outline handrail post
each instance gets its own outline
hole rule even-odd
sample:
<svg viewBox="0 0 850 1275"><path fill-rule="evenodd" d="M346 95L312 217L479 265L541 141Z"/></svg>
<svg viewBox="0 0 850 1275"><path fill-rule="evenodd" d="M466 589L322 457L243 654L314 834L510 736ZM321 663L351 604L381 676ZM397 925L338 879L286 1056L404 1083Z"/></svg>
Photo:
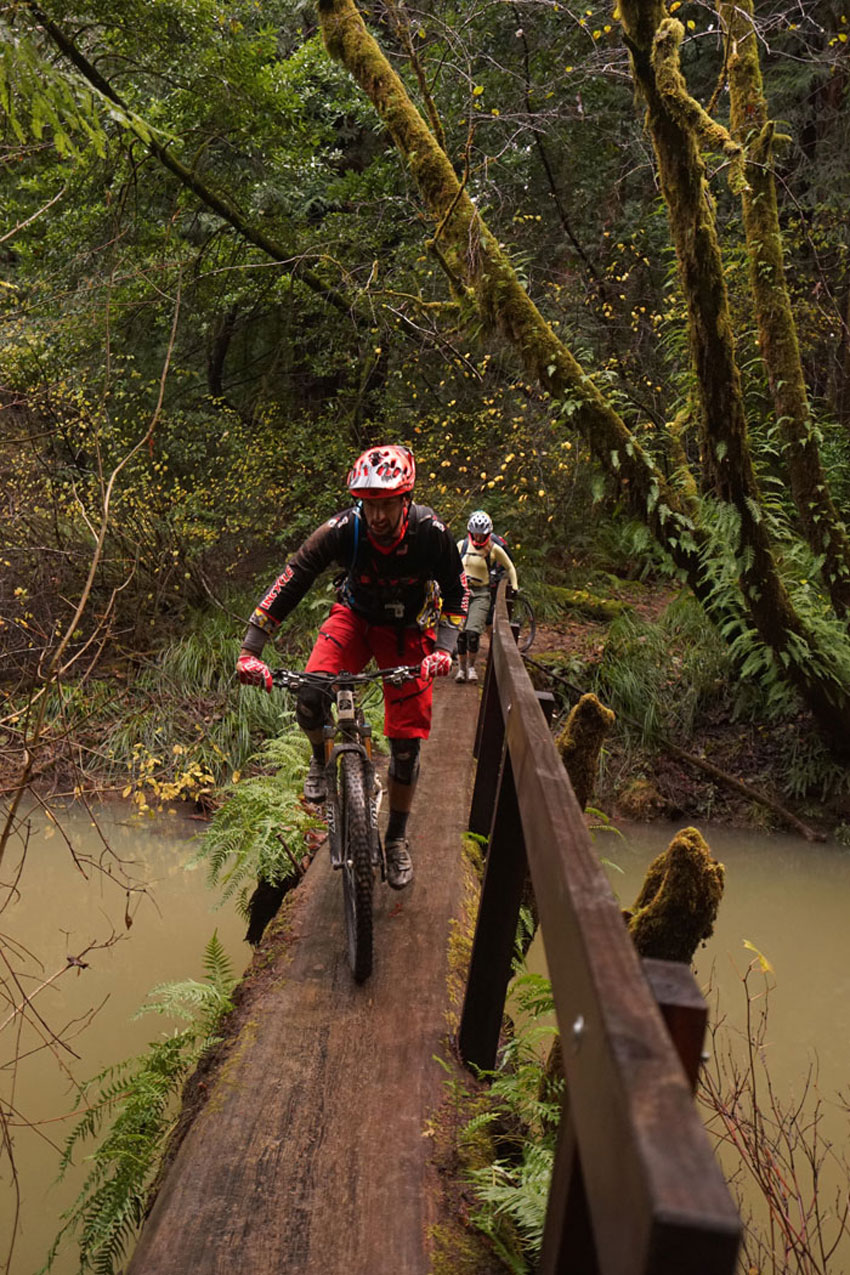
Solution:
<svg viewBox="0 0 850 1275"><path fill-rule="evenodd" d="M570 1112L568 1097L565 1093L550 1185L538 1271L540 1275L598 1275L599 1270L575 1131Z"/></svg>
<svg viewBox="0 0 850 1275"><path fill-rule="evenodd" d="M497 798L492 818L489 845L458 1037L460 1055L465 1063L486 1070L492 1069L495 1063L515 945L517 923L528 869L523 835L509 750L505 745L497 779Z"/></svg>
<svg viewBox="0 0 850 1275"><path fill-rule="evenodd" d="M596 1251L568 1098L565 1093L550 1187L538 1275L599 1275ZM707 1016L707 1007L690 967L682 963L645 958L641 964L692 1088L696 1090Z"/></svg>
<svg viewBox="0 0 850 1275"><path fill-rule="evenodd" d="M554 716L556 704L555 703L555 698L552 692L544 691L536 691L535 696L540 706L545 718L547 725L551 726Z"/></svg>
<svg viewBox="0 0 850 1275"><path fill-rule="evenodd" d="M488 660L483 693L479 710L477 733L477 766L468 824L469 830L479 836L489 835L499 779L499 765L503 747L505 728L494 662L491 655Z"/></svg>
<svg viewBox="0 0 850 1275"><path fill-rule="evenodd" d="M643 958L642 966L693 1091L696 1090L702 1058L703 1044L708 1015L707 1006L690 967L684 963L648 958Z"/></svg>
<svg viewBox="0 0 850 1275"><path fill-rule="evenodd" d="M473 748L473 758L477 760L480 751L481 743L484 734L485 714L485 705L491 692L491 682L495 680L495 672L493 667L492 644L484 666L484 676L481 684L482 694L479 703L479 709Z"/></svg>

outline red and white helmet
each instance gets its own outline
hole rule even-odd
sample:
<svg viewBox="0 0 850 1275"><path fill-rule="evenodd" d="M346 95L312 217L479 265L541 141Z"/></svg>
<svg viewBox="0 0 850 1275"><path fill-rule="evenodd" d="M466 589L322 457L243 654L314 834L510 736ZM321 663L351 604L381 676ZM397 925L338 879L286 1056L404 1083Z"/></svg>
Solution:
<svg viewBox="0 0 850 1275"><path fill-rule="evenodd" d="M412 452L404 444L381 445L368 449L356 460L348 475L347 482L348 489L355 497L369 499L391 498L412 491L415 481L415 464Z"/></svg>

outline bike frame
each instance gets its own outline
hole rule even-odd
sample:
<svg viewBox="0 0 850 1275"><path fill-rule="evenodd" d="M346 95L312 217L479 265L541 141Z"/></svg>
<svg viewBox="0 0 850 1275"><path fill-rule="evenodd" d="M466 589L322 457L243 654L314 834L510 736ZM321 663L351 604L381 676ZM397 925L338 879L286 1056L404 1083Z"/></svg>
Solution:
<svg viewBox="0 0 850 1275"><path fill-rule="evenodd" d="M337 673L299 673L283 669L273 670L273 683L295 693L304 685L314 685L335 702L335 719L324 726L325 769L328 791L326 815L331 863L336 870L343 866L339 786L339 757L346 752L359 754L364 778L364 791L370 795L369 825L372 842L372 861L375 868L380 868L382 881L386 876L385 856L378 832L378 816L380 803L372 754L371 726L363 720L357 693L358 688L382 681L397 685L420 676L419 665L408 665L355 674L344 671Z"/></svg>
<svg viewBox="0 0 850 1275"><path fill-rule="evenodd" d="M396 684L421 676L419 664L378 670L370 673L297 673L282 669L272 671L273 684L295 692L308 685L318 689L336 705L331 721L323 728L327 787L326 816L331 864L342 871L343 899L348 959L355 981L362 982L371 974L373 966L373 889L375 872L380 869L381 881L386 880L386 859L378 832L379 789L372 755L371 727L365 721L356 690L363 685L380 681Z"/></svg>

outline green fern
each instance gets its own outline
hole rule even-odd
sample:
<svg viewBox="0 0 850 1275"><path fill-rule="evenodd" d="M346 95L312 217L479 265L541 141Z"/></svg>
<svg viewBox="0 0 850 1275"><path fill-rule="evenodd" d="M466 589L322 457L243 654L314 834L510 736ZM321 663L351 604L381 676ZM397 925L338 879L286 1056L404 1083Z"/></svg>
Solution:
<svg viewBox="0 0 850 1275"><path fill-rule="evenodd" d="M543 1145L525 1143L521 1164L498 1160L486 1168L474 1172L471 1176L481 1206L472 1216L473 1223L488 1236L508 1269L520 1275L536 1268L536 1262L526 1261L525 1254L536 1259L541 1249L554 1155L554 1143ZM504 1218L514 1223L519 1240L520 1252L505 1240Z"/></svg>
<svg viewBox="0 0 850 1275"><path fill-rule="evenodd" d="M108 1067L80 1089L79 1101L88 1109L67 1139L60 1164L60 1180L74 1161L74 1153L83 1142L99 1137L111 1120L110 1128L89 1158L91 1168L79 1196L63 1215L64 1224L51 1247L43 1272L50 1271L64 1240L75 1234L79 1250L79 1271L105 1275L115 1275L144 1218L150 1188L175 1119L175 1099L190 1069L215 1039L215 1032L224 1014L233 1006L230 997L234 981L232 967L215 932L204 951L205 983L191 981L157 986L150 994L151 1000L140 1010L180 1017L190 1025L152 1044L144 1055Z"/></svg>
<svg viewBox="0 0 850 1275"><path fill-rule="evenodd" d="M317 818L306 811L298 799L307 762L307 743L299 730L294 729L284 735L267 741L257 758L259 764L271 771L229 784L224 791L224 801L202 838L195 860L206 864L209 883L222 889L222 903L237 893L237 904L242 914L247 916L247 897L249 889L259 877L271 884L279 884L294 873L289 851L296 852L308 830L321 826Z"/></svg>
<svg viewBox="0 0 850 1275"><path fill-rule="evenodd" d="M501 1053L498 1070L486 1075L490 1082L487 1110L477 1112L464 1126L461 1139L472 1143L482 1131L498 1136L497 1152L488 1164L467 1173L478 1204L470 1219L489 1239L507 1269L520 1275L535 1269L540 1251L560 1114L560 1089L543 1085L544 1059L555 1034L551 982L542 975L530 973L519 961L511 991L511 1010L515 1028Z"/></svg>

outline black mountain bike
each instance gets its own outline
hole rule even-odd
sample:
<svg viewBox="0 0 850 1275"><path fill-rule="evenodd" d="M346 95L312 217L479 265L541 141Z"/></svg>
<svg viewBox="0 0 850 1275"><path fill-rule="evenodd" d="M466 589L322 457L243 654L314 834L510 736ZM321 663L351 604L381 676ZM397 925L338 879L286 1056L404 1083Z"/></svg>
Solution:
<svg viewBox="0 0 850 1275"><path fill-rule="evenodd" d="M518 649L524 653L530 649L536 634L536 620L532 606L528 598L522 591L514 594L507 603L511 624L519 627L517 642Z"/></svg>
<svg viewBox="0 0 850 1275"><path fill-rule="evenodd" d="M525 592L512 592L509 588L507 600L507 606L511 624L518 626L519 631L517 639L518 649L524 653L530 649L536 634L536 620L532 606ZM501 576L494 571L490 579L491 599L490 609L487 619L488 630L492 624L497 592Z"/></svg>
<svg viewBox="0 0 850 1275"><path fill-rule="evenodd" d="M359 673L313 673L276 669L271 672L274 684L296 694L305 685L317 687L327 699L330 721L325 727L325 770L327 785L326 814L331 862L334 869L342 872L344 908L348 960L356 982L367 980L373 969L373 886L376 872L386 881L386 859L377 826L381 792L372 757L371 727L365 721L362 706L363 688L371 686L377 692L379 682L385 681L396 685L420 677L420 664Z"/></svg>

